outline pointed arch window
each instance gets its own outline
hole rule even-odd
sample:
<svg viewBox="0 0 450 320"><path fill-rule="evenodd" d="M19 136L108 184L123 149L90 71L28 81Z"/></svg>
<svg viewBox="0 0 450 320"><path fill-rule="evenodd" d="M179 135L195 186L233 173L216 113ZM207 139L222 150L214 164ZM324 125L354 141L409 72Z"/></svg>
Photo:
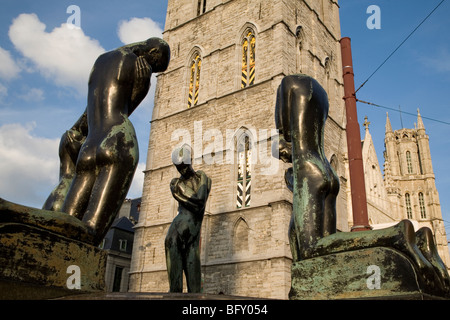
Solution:
<svg viewBox="0 0 450 320"><path fill-rule="evenodd" d="M405 195L405 202L407 215L407 219L411 219L413 218L412 213L411 200L410 195L411 194L407 193Z"/></svg>
<svg viewBox="0 0 450 320"><path fill-rule="evenodd" d="M199 91L200 85L200 77L202 60L200 55L197 51L193 56L193 58L190 63L190 72L189 83L188 104L188 108L195 106L198 102Z"/></svg>
<svg viewBox="0 0 450 320"><path fill-rule="evenodd" d="M407 169L408 173L411 174L413 173L412 162L411 158L411 154L410 151L407 151L406 153Z"/></svg>
<svg viewBox="0 0 450 320"><path fill-rule="evenodd" d="M237 141L237 159L238 163L237 178L237 190L236 207L239 208L245 207L249 207L251 203L251 185L252 173L251 162L252 152L251 148L250 139L248 135L244 135L241 139Z"/></svg>
<svg viewBox="0 0 450 320"><path fill-rule="evenodd" d="M422 219L425 219L426 217L426 211L424 199L424 196L422 192L420 192L419 195L419 204L421 216Z"/></svg>
<svg viewBox="0 0 450 320"><path fill-rule="evenodd" d="M255 34L252 29L247 29L244 37L242 41L242 67L241 84L241 88L245 88L254 84L255 78L255 67L256 41Z"/></svg>
<svg viewBox="0 0 450 320"><path fill-rule="evenodd" d="M235 223L233 239L233 253L237 253L244 252L248 251L249 233L249 228L247 223L241 216Z"/></svg>

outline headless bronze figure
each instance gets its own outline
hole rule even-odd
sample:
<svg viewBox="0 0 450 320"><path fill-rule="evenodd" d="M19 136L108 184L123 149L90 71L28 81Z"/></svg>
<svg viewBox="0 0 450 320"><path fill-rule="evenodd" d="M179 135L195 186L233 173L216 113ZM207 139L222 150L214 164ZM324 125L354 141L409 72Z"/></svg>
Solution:
<svg viewBox="0 0 450 320"><path fill-rule="evenodd" d="M192 168L191 147L184 145L174 150L172 154L172 160L181 175L179 178L174 178L171 182L170 187L173 197L179 202L178 214L174 219L168 230L165 240L166 261L170 287L170 292L182 292L183 286L183 270L186 276L187 288L189 293L199 293L201 290L201 275L200 252L199 244L201 228L205 210L205 206L211 189L211 179L202 171L196 171Z"/></svg>
<svg viewBox="0 0 450 320"><path fill-rule="evenodd" d="M36 298L54 297L59 294L64 295L69 286L67 271L69 266L78 266L81 270L82 278L80 287L83 291L96 292L104 290L104 276L107 254L97 247L101 242L116 216L129 189L138 161L138 148L135 130L128 118L149 92L151 72L162 72L169 66L170 50L166 42L158 38L151 38L145 41L125 46L99 56L92 69L89 80L87 106L80 118L61 138L59 149L60 163L60 182L47 199L42 210L13 203L0 198L0 253L1 261L0 276L3 288L12 288L11 293L5 292L7 297L26 296ZM16 291L16 282L22 283Z"/></svg>
<svg viewBox="0 0 450 320"><path fill-rule="evenodd" d="M170 58L170 49L166 42L158 38L151 38L145 41L127 45L100 55L93 66L89 79L87 107L85 112L70 130L63 135L60 146L60 183L53 191L44 205L43 209L61 211L73 216L83 221L94 238L93 245L99 245L112 223L124 200L131 184L138 161L138 144L133 125L128 118L147 95L150 85L151 72L161 72L167 69Z"/></svg>
<svg viewBox="0 0 450 320"><path fill-rule="evenodd" d="M339 180L324 154L324 129L329 107L327 94L316 80L306 75L299 74L285 77L278 88L275 115L275 120L280 136L278 148L281 161L294 164L286 171L285 179L289 189L293 192L293 211L289 231L290 246L294 262L334 253L374 247L388 247L396 249L407 255L419 271L428 285L445 294L450 293L450 279L445 266L438 254L430 228L425 227L415 232L412 223L408 220L404 220L392 227L378 230L354 232L336 232L336 200L339 190Z"/></svg>

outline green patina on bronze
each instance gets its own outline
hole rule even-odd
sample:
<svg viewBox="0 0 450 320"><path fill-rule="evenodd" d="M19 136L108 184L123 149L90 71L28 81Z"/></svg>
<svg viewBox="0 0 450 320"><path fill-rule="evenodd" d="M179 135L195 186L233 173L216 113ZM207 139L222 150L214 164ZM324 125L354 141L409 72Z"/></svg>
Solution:
<svg viewBox="0 0 450 320"><path fill-rule="evenodd" d="M293 260L291 293L290 299L339 298L355 298L359 297L406 294L421 292L440 297L450 297L450 279L446 267L439 256L430 228L422 228L416 232L410 220L405 220L390 228L360 232L336 232L336 197L339 191L339 180L325 156L324 147L324 128L329 109L327 94L317 81L306 75L299 74L284 77L278 89L275 116L276 125L280 133L280 159L294 165L286 171L286 181L293 194L293 209L289 232L289 238ZM369 265L375 265L390 274L383 282L383 288L375 294L363 286L354 284L354 276L361 282L366 276L359 268Z"/></svg>

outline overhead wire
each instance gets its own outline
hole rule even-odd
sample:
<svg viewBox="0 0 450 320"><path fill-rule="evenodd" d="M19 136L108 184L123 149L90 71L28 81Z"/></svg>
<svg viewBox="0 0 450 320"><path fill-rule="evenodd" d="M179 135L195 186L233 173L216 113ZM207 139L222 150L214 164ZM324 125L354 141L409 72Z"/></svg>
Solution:
<svg viewBox="0 0 450 320"><path fill-rule="evenodd" d="M375 70L358 88L355 92L355 94L370 80L373 76L396 52L419 28L442 4L445 0L443 0L425 17L413 31L398 45L389 55Z"/></svg>
<svg viewBox="0 0 450 320"><path fill-rule="evenodd" d="M417 116L417 114L414 114L409 112L403 111L390 107L384 106L370 102L365 101L360 99L355 99L359 102L369 105L377 107L382 108L393 111L403 113L401 114L406 114L414 116ZM431 121L438 122L443 124L450 125L450 122L447 122L445 121L432 118L421 115L422 119L426 119Z"/></svg>

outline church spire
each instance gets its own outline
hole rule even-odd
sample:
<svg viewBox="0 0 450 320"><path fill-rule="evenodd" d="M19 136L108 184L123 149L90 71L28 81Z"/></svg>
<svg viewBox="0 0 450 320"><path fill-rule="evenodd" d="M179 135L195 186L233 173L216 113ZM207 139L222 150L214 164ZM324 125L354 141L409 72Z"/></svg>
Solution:
<svg viewBox="0 0 450 320"><path fill-rule="evenodd" d="M422 118L420 112L419 107L417 110L418 117L417 118L417 130L425 130L425 129Z"/></svg>
<svg viewBox="0 0 450 320"><path fill-rule="evenodd" d="M392 129L391 123L387 112L386 115L386 124L385 129L386 127L385 133L391 133L393 132Z"/></svg>

